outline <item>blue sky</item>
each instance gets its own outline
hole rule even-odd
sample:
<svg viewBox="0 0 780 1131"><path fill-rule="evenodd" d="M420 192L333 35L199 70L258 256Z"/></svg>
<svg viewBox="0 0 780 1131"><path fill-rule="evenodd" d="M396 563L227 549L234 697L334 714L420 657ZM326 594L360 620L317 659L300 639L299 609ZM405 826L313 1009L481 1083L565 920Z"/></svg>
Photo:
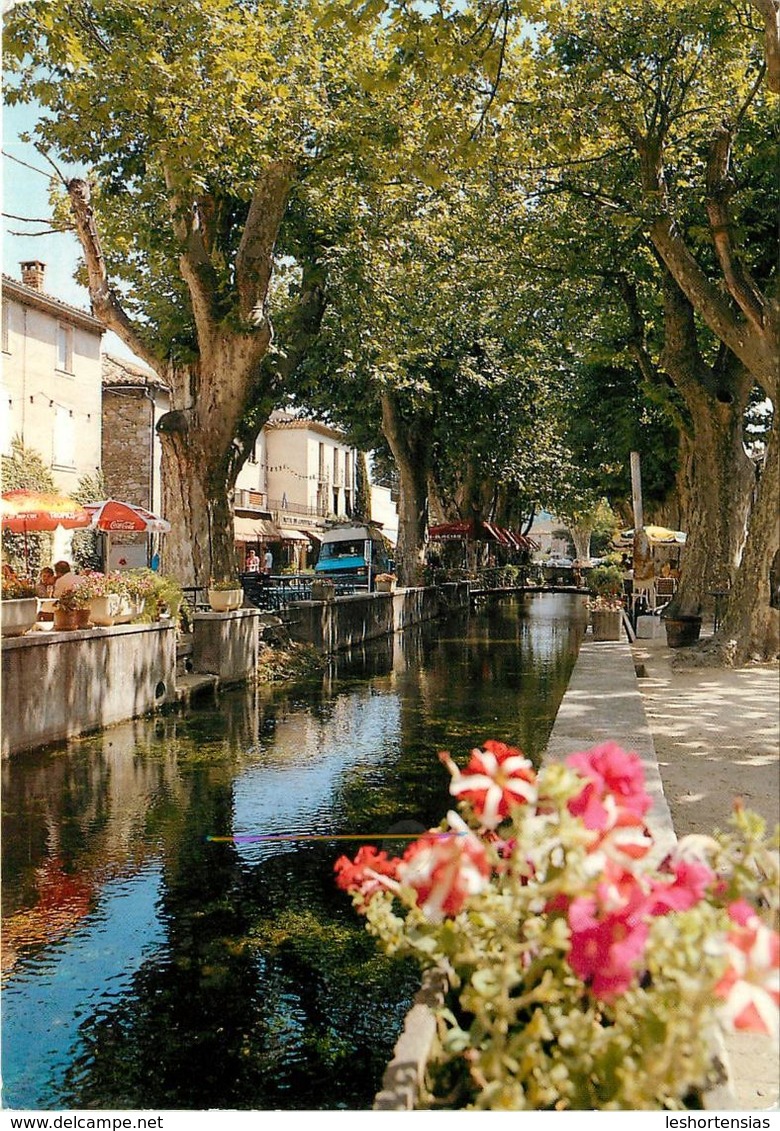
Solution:
<svg viewBox="0 0 780 1131"><path fill-rule="evenodd" d="M88 291L74 280L74 273L80 257L80 248L76 236L70 232L35 236L31 233L46 231L47 223L27 223L11 217L39 218L44 219L50 214L49 195L51 167L31 143L20 141L20 135L34 126L39 112L36 106L3 106L2 139L3 160L2 165L2 269L5 274L20 280L20 262L31 259L42 260L46 265L45 289L48 294L87 311L90 305ZM105 352L132 358L132 354L114 334L108 332L103 339ZM82 171L73 166L61 165L57 164L66 177Z"/></svg>

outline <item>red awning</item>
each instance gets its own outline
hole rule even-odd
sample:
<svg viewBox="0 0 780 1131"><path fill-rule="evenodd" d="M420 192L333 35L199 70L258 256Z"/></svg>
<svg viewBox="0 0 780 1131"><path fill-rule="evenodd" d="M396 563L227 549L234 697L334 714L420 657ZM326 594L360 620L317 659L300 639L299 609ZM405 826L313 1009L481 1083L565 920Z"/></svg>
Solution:
<svg viewBox="0 0 780 1131"><path fill-rule="evenodd" d="M467 522L461 521L450 523L436 525L428 528L429 537L434 540L463 539L474 539L474 524L471 520Z"/></svg>

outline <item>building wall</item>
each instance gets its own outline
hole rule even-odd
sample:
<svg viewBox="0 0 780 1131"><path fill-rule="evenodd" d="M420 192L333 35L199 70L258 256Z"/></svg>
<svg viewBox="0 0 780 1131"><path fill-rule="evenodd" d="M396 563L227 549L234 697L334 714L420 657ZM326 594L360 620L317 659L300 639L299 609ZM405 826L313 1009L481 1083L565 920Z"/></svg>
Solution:
<svg viewBox="0 0 780 1131"><path fill-rule="evenodd" d="M78 324L67 306L45 296L44 303L53 307L53 312L39 309L15 288L4 285L3 305L2 452L9 455L13 438L19 435L26 447L36 450L51 470L57 488L64 493L73 493L83 475L94 475L101 467L101 372L100 351L102 330ZM92 322L90 316L84 315L85 322Z"/></svg>

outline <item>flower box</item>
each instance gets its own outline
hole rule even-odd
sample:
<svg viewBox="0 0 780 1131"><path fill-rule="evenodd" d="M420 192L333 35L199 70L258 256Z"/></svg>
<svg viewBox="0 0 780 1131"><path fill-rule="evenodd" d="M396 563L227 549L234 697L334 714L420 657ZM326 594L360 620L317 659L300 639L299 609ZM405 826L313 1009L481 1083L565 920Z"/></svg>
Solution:
<svg viewBox="0 0 780 1131"><path fill-rule="evenodd" d="M314 601L334 601L336 594L336 587L334 582L326 580L313 580L311 586L311 599Z"/></svg>
<svg viewBox="0 0 780 1131"><path fill-rule="evenodd" d="M36 597L27 597L18 599L4 600L0 603L0 609L2 616L2 636L19 636L30 630L36 622L38 614L38 602Z"/></svg>
<svg viewBox="0 0 780 1131"><path fill-rule="evenodd" d="M590 613L593 637L594 641L619 641L621 637L622 615L622 610L592 609Z"/></svg>
<svg viewBox="0 0 780 1131"><path fill-rule="evenodd" d="M668 647L673 648L688 647L698 642L700 635L702 623L702 617L693 615L679 615L675 617L663 618L665 627Z"/></svg>
<svg viewBox="0 0 780 1131"><path fill-rule="evenodd" d="M120 596L116 593L106 593L106 594L92 598L89 605L91 623L98 626L107 627L115 624L120 608Z"/></svg>
<svg viewBox="0 0 780 1131"><path fill-rule="evenodd" d="M240 608L243 603L243 588L219 590L209 588L208 593L209 601L212 611L219 612L224 612L233 611Z"/></svg>
<svg viewBox="0 0 780 1131"><path fill-rule="evenodd" d="M729 833L682 838L668 854L647 823L653 800L645 787L641 758L609 742L536 770L518 749L488 740L461 771L447 752L439 756L451 774L450 792L460 807L394 857L366 843L352 860L342 855L335 863L338 886L347 892L387 954L447 973L442 1004L432 1003L437 1020L428 1059L418 1107L508 1111L685 1109L723 1080L717 1039L725 1032L741 1030L776 1036L779 1027L777 857L760 817L736 806ZM404 1048L407 1080L421 1079L420 1055ZM391 1099L378 1097L377 1107L391 1107Z"/></svg>
<svg viewBox="0 0 780 1131"><path fill-rule="evenodd" d="M395 591L397 583L395 579L375 578L375 588L377 592L384 593L391 593Z"/></svg>

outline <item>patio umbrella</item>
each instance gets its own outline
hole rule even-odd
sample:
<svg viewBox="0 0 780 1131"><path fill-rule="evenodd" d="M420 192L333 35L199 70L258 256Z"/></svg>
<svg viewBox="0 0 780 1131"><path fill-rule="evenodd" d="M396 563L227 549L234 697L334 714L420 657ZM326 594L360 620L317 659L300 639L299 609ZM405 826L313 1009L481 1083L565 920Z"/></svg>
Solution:
<svg viewBox="0 0 780 1131"><path fill-rule="evenodd" d="M110 499L104 501L85 504L85 510L90 514L92 528L110 533L119 532L168 533L171 528L170 523L141 506Z"/></svg>
<svg viewBox="0 0 780 1131"><path fill-rule="evenodd" d="M671 529L652 525L648 525L643 528L651 543L660 544L686 544L687 535L683 532ZM634 529L622 532L621 537L630 540L634 538Z"/></svg>
<svg viewBox="0 0 780 1131"><path fill-rule="evenodd" d="M141 506L112 499L99 502L85 504L85 509L91 514L91 529L103 531L107 536L105 555L106 566L108 566L110 551L110 539L112 533L168 533L172 527L169 522Z"/></svg>
<svg viewBox="0 0 780 1131"><path fill-rule="evenodd" d="M3 529L24 535L25 567L29 572L29 559L27 539L28 532L49 532L61 527L65 529L76 529L88 527L92 519L87 510L70 497L51 492L26 489L14 489L2 494L0 517Z"/></svg>

